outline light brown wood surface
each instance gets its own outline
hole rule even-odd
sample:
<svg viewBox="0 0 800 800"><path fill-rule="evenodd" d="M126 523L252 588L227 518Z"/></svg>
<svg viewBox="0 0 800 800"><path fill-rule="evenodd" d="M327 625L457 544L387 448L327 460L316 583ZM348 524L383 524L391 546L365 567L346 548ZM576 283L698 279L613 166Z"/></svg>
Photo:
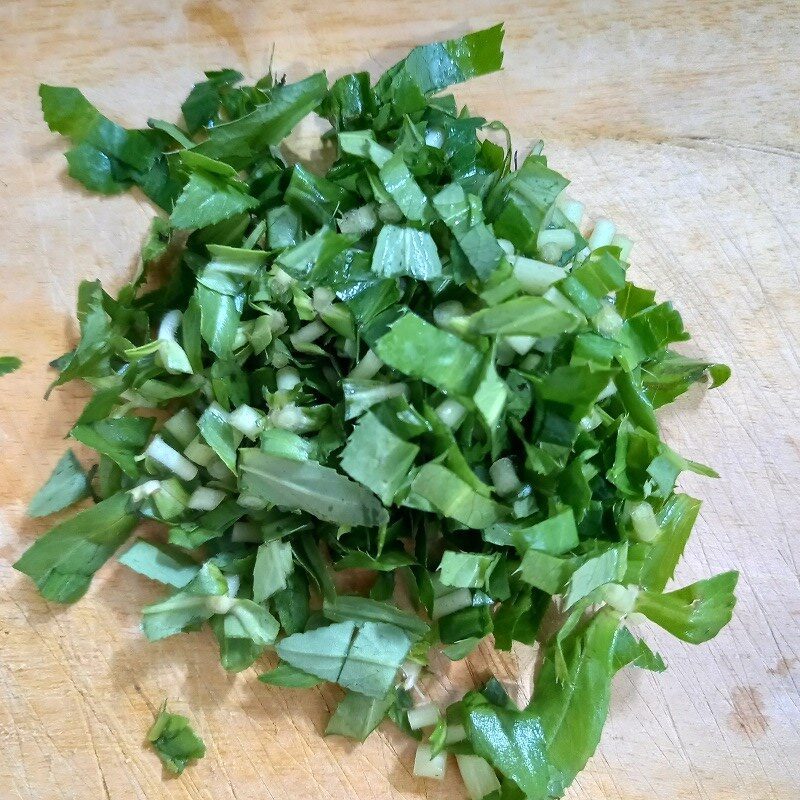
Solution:
<svg viewBox="0 0 800 800"><path fill-rule="evenodd" d="M50 378L45 364L74 341L73 307L79 279L99 277L113 288L128 278L152 209L136 194L106 200L88 195L64 177L63 142L47 133L35 95L39 81L80 86L104 112L128 125L143 125L148 116L175 119L178 104L204 68L235 66L254 77L265 71L274 42L276 67L294 78L325 67L332 76L361 67L378 73L415 44L506 20L506 71L459 88L458 95L480 114L509 121L520 151L543 136L553 165L573 180L572 192L596 215L609 215L634 239L633 274L676 303L696 337L684 350L731 363L735 375L722 390L693 394L663 416L668 440L682 453L717 467L721 480L684 479L681 486L706 500L679 577L684 583L731 567L743 570L735 621L714 641L697 649L647 630L670 667L663 676L628 670L616 682L613 707L599 752L567 796L589 800L789 800L800 797L800 604L798 571L800 520L800 279L800 9L796 2L690 1L380 2L95 0L5 0L0 6L0 352L21 355L25 367L0 382L0 794L3 800L178 798L182 800L457 798L465 796L453 763L443 784L412 778L413 746L386 724L361 747L320 736L339 690L286 691L260 685L254 669L236 676L223 673L210 635L192 634L149 645L138 631L140 607L161 595L159 587L113 563L102 570L86 598L70 608L47 604L10 565L48 524L24 519L24 507L66 446L62 439L87 394L73 386L41 400ZM177 779L168 779L142 739L165 695L175 710L188 714L207 743L208 756ZM440 679L445 689L468 683L493 670L527 688L532 666L524 652L502 661L484 647L468 666L451 666ZM306 142L321 127L303 125Z"/></svg>

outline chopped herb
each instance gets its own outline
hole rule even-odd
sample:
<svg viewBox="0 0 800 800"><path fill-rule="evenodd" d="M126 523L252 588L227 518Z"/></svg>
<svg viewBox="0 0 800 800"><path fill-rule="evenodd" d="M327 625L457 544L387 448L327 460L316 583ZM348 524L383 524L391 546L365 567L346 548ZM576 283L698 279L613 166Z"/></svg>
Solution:
<svg viewBox="0 0 800 800"><path fill-rule="evenodd" d="M166 769L175 774L181 774L190 761L201 758L205 755L206 749L202 740L193 730L188 719L183 716L166 712L166 700L160 710L153 725L147 734L147 738L162 761Z"/></svg>
<svg viewBox="0 0 800 800"><path fill-rule="evenodd" d="M244 671L270 649L281 659L260 681L301 690L331 681L346 690L325 731L362 741L387 717L418 741L423 727L436 728L418 747L415 774L443 778L448 752L454 752L469 795L540 800L561 796L595 751L609 706L613 674L627 665L662 672L665 662L626 627L645 618L688 643L707 642L732 618L736 572L668 590L701 504L674 489L682 470L713 477L714 471L675 452L662 440L656 411L700 382L719 387L731 374L727 366L681 354L676 348L689 337L677 309L627 280L630 242L602 219L587 240L577 227L581 206L563 195L567 182L536 148L518 167L506 127L472 115L443 89L502 68L502 25L456 39L417 47L373 83L365 71L342 76L330 86L323 72L289 83L270 74L249 86L235 69L208 71L185 98L182 125L152 119L145 130L127 130L106 117L76 88L41 86L45 123L69 139L68 173L92 191L110 195L137 186L163 210L152 222L136 277L113 297L95 280L78 286L79 343L55 362L55 386L83 378L94 392L69 435L97 453L97 466L85 472L69 450L29 505L30 516L47 516L93 495L95 502L41 537L15 564L54 602L74 602L143 518L166 528L165 541L137 539L118 559L133 572L164 585L165 596L143 609L142 631L150 641L210 627L226 671ZM497 650L535 643L554 598L566 617L544 644L532 702L518 710L495 680L446 709L412 703L411 692L434 647L453 661L467 657L492 634ZM334 160L325 171L286 162L283 144L290 131L312 111L330 121ZM184 719L162 709L149 737L168 769L177 772L205 750ZM335 573L369 570L375 582L362 596L337 589ZM18 359L3 357L0 375L19 367ZM506 132L506 148L489 141L492 131Z"/></svg>
<svg viewBox="0 0 800 800"><path fill-rule="evenodd" d="M6 375L19 369L22 363L19 358L11 356L0 356L0 376Z"/></svg>

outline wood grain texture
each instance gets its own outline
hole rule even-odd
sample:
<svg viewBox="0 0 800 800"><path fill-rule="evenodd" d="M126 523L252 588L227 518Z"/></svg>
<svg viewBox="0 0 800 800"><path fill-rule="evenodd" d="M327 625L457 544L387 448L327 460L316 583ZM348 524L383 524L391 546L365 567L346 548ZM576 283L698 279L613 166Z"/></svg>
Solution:
<svg viewBox="0 0 800 800"><path fill-rule="evenodd" d="M609 215L634 239L633 274L676 302L695 337L685 352L711 355L734 366L734 376L723 389L706 395L693 393L663 416L667 438L679 451L719 468L721 481L686 478L681 485L706 501L678 578L687 582L730 567L743 570L735 621L714 642L695 649L647 630L670 667L661 677L630 670L618 679L609 722L598 754L567 795L574 800L789 800L800 796L800 601L798 572L800 520L800 360L800 281L797 268L800 227L800 12L795 2L674 1L392 2L162 2L158 0L5 0L0 9L0 203L4 224L0 245L0 351L24 357L23 370L2 380L0 403L0 799L19 800L320 798L335 800L464 797L454 765L441 785L412 778L413 746L386 725L362 747L319 736L339 690L286 691L260 685L253 670L234 677L222 672L210 636L196 634L149 645L138 631L140 607L160 595L158 587L112 563L103 569L86 598L68 609L47 604L10 565L47 524L24 519L24 506L64 449L62 438L87 395L79 386L59 391L45 404L46 363L74 341L73 307L79 279L99 277L113 288L127 278L152 211L142 197L93 198L65 179L61 145L41 122L35 89L40 81L78 85L111 117L139 126L150 116L174 119L176 107L204 67L236 66L254 76L264 71L274 42L276 67L295 77L325 67L334 76L359 67L377 73L417 43L506 19L506 72L462 87L457 94L477 112L509 121L520 151L542 136L554 166L573 179L573 194L586 201L591 213ZM209 755L177 780L164 777L157 759L142 743L163 696L195 722ZM450 692L493 671L527 689L532 671L529 654L500 659L485 648L466 665L442 666L439 691ZM298 137L307 144L321 126L308 123Z"/></svg>

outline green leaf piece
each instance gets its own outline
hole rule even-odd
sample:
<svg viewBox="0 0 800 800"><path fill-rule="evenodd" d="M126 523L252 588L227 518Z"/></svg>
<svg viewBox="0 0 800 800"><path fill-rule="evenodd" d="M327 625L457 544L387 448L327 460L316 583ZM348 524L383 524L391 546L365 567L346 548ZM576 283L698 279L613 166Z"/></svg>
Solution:
<svg viewBox="0 0 800 800"><path fill-rule="evenodd" d="M68 449L56 465L47 481L30 501L27 512L30 517L44 517L68 507L90 495L90 487L87 475L72 451Z"/></svg>
<svg viewBox="0 0 800 800"><path fill-rule="evenodd" d="M272 456L254 449L241 450L240 472L243 490L279 506L301 509L320 519L342 524L373 526L384 524L388 519L388 515L374 495L366 489L331 469L312 461L298 461Z"/></svg>
<svg viewBox="0 0 800 800"><path fill-rule="evenodd" d="M35 542L14 565L15 569L26 574L34 580L45 599L61 603L73 603L85 594L95 573L127 539L137 522L136 516L130 512L130 501L127 493L119 493L83 511L54 527Z"/></svg>
<svg viewBox="0 0 800 800"><path fill-rule="evenodd" d="M205 755L206 749L202 739L194 732L188 719L184 716L167 712L165 701L160 710L153 725L148 732L147 739L158 755L167 770L179 776L191 761L201 758Z"/></svg>

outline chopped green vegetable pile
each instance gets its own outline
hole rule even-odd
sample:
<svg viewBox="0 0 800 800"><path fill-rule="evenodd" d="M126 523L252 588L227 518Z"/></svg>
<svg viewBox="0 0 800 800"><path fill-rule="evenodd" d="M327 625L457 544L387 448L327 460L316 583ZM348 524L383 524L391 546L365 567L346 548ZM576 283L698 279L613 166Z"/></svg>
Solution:
<svg viewBox="0 0 800 800"><path fill-rule="evenodd" d="M69 435L99 454L88 475L69 451L29 507L33 516L52 514L89 496L95 503L46 532L16 563L51 601L74 602L85 593L95 573L130 538L142 517L164 523L164 541L136 539L118 560L165 587L165 598L143 610L143 632L151 641L210 626L225 670L243 671L271 649L281 660L261 681L295 689L333 681L347 690L325 732L362 740L386 717L420 741L415 773L440 778L453 752L472 798L558 798L595 751L607 713L612 676L626 664L661 671L665 663L628 629L646 618L688 643L707 642L731 619L737 574L728 573L666 592L701 504L674 488L681 471L714 472L679 455L661 440L655 411L707 377L717 386L728 378L728 368L682 356L671 345L689 338L676 309L626 279L630 244L607 219L583 226L581 204L564 196L567 180L549 167L539 145L518 166L504 125L471 114L442 89L501 68L501 25L451 41L418 47L372 84L367 73L348 74L329 84L323 72L291 84L269 75L249 87L233 69L208 72L182 105L184 126L151 119L147 130L126 130L105 117L75 88L41 86L42 105L49 128L70 138L69 174L90 189L109 195L136 186L164 211L154 219L136 279L111 297L97 281L81 283L78 304L81 338L75 349L55 361L57 386L80 377L95 390ZM520 710L494 680L445 709L426 700L424 670L435 648L456 661L487 639L500 651L539 640L543 617L555 606L561 624L546 641L531 704ZM325 173L287 158L281 144L296 124L314 111L332 124L323 139L334 159ZM184 755L202 755L201 743L173 752L174 717L162 715L151 734L167 763L182 769ZM362 594L337 590L337 572L368 569Z"/></svg>

